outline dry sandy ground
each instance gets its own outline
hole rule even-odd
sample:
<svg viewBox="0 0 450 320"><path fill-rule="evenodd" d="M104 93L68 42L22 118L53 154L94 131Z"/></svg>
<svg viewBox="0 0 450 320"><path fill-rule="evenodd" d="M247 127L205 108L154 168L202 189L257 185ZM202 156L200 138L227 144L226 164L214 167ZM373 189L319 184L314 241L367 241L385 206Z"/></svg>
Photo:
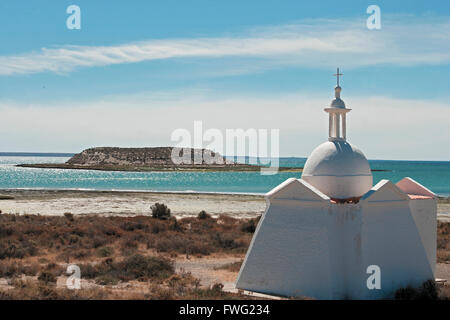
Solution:
<svg viewBox="0 0 450 320"><path fill-rule="evenodd" d="M262 195L224 194L182 193L129 192L113 191L85 191L59 190L55 191L47 190L0 190L0 195L14 197L14 199L0 200L0 210L4 213L35 214L48 215L63 215L66 211L75 214L114 215L147 215L151 214L150 206L156 202L166 203L176 217L196 216L202 209L214 216L224 214L238 218L250 218L261 214L265 211L266 204ZM450 221L450 203L441 201L438 205L438 219Z"/></svg>
<svg viewBox="0 0 450 320"><path fill-rule="evenodd" d="M177 272L189 272L196 278L200 279L202 286L209 287L217 283L223 283L225 291L233 291L238 272L234 272L222 269L217 269L220 267L231 263L238 262L244 259L244 255L229 256L225 255L211 255L211 256L199 258L195 257L188 258L177 258L175 264Z"/></svg>
<svg viewBox="0 0 450 320"><path fill-rule="evenodd" d="M230 292L237 292L234 285L237 278L238 272L225 270L216 268L232 263L243 260L244 255L222 255L218 254L200 258L196 257L177 257L175 262L176 272L189 272L195 277L199 279L202 287L209 287L216 283L222 283L224 286L223 290ZM122 283L112 286L108 286L110 289L122 291L127 294L134 293L145 293L148 289L146 283L135 281L131 281L126 283ZM450 264L446 263L437 263L436 276L439 279L446 279L445 285L450 285ZM81 284L83 288L104 287L96 284L93 280L82 280ZM12 288L8 283L7 279L0 278L0 290ZM57 285L60 288L65 288L67 277L62 276L58 278ZM36 277L22 277L27 278L31 278L36 280ZM276 298L278 297L263 296L269 298Z"/></svg>
<svg viewBox="0 0 450 320"><path fill-rule="evenodd" d="M225 255L211 255L211 256L199 258L193 257L189 259L177 258L175 265L178 272L183 270L190 273L201 281L201 285L208 287L218 282L223 283L225 291L233 291L235 288L235 282L239 273L221 269L217 270L218 267L231 263L241 261L244 259L244 255L229 256ZM447 285L450 285L450 263L438 263L436 267L436 278L441 279L445 279Z"/></svg>
<svg viewBox="0 0 450 320"><path fill-rule="evenodd" d="M240 256L214 256L199 258L193 257L190 259L176 259L176 267L177 271L185 270L185 272L189 272L196 278L200 279L202 285L207 287L219 282L223 284L226 291L231 291L235 288L234 285L237 278L238 272L234 272L220 269L218 271L216 268L227 264L240 261L244 259L244 255ZM450 263L438 263L436 267L436 278L441 279L445 279L447 284L450 284Z"/></svg>
<svg viewBox="0 0 450 320"><path fill-rule="evenodd" d="M444 279L447 280L447 284L450 285L450 263L437 263L436 270L436 278L440 279Z"/></svg>
<svg viewBox="0 0 450 320"><path fill-rule="evenodd" d="M165 203L171 210L172 214L178 217L196 216L202 209L214 216L221 214L242 218L250 218L262 214L266 206L263 196L258 195L222 194L163 193L144 192L84 191L62 191L26 190L1 190L0 195L14 197L14 199L0 200L0 210L4 213L34 214L49 215L63 215L66 211L75 214L116 215L151 215L150 206L156 202Z"/></svg>

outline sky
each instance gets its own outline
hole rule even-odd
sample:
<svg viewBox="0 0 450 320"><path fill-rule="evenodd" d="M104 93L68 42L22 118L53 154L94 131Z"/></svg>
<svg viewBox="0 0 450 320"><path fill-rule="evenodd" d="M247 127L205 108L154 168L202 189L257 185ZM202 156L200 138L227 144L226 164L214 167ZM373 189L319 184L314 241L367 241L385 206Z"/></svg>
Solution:
<svg viewBox="0 0 450 320"><path fill-rule="evenodd" d="M323 110L333 98L336 66L344 74L341 79L342 97L350 111L347 120L347 139L362 149L368 159L450 160L450 1L140 1L65 0L41 1L5 0L0 3L0 136L0 152L78 152L86 148L98 146L136 147L174 145L170 135L181 127L192 131L196 120L202 121L204 129L279 129L280 156L307 157L315 147L327 139L328 118ZM368 5L379 5L381 14L381 30L369 30L366 25ZM81 29L68 29L66 8L77 4L81 11Z"/></svg>

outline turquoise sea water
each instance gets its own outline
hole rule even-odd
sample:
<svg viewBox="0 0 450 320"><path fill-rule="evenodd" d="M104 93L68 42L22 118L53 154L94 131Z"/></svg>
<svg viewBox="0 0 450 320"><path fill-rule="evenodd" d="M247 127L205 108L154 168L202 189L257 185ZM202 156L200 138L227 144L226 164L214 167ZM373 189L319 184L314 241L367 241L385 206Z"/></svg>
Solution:
<svg viewBox="0 0 450 320"><path fill-rule="evenodd" d="M50 169L24 168L15 167L15 164L26 163L62 163L68 159L67 154L56 157L30 155L26 156L22 155L18 156L4 155L0 157L0 189L32 188L57 189L124 190L157 191L187 191L237 193L265 193L285 180L291 177L300 178L301 172L281 172L275 175L262 175L258 172L114 172L87 170L72 170ZM396 182L404 177L409 176L427 187L437 194L445 196L450 196L450 161L406 161L372 160L370 164L372 169L390 170L381 172L373 172L374 178L374 184L383 178ZM302 167L307 159L304 158L280 158L280 166Z"/></svg>

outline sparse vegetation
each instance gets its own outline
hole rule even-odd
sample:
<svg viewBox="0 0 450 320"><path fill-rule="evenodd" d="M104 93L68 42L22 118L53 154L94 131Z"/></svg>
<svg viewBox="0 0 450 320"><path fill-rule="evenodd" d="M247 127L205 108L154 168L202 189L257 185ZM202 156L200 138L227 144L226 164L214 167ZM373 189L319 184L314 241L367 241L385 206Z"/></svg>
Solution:
<svg viewBox="0 0 450 320"><path fill-rule="evenodd" d="M449 262L450 260L450 223L442 222L438 221L437 238L437 261L440 262Z"/></svg>
<svg viewBox="0 0 450 320"><path fill-rule="evenodd" d="M37 282L29 280L15 280L11 283L14 288L0 292L0 300L76 300L99 299L104 299L108 297L110 291L100 288L75 290L63 289L57 289L54 285L41 282ZM113 296L113 298L120 299L122 296Z"/></svg>
<svg viewBox="0 0 450 320"><path fill-rule="evenodd" d="M97 249L97 255L100 257L109 257L113 255L114 253L114 248L113 248L109 246L105 246Z"/></svg>
<svg viewBox="0 0 450 320"><path fill-rule="evenodd" d="M439 289L437 285L434 280L428 280L422 284L419 288L414 288L410 286L403 288L398 289L395 293L395 299L398 300L437 300L440 298L439 293Z"/></svg>
<svg viewBox="0 0 450 320"><path fill-rule="evenodd" d="M174 273L173 263L169 260L163 257L147 256L137 254L126 258L122 261L116 262L112 259L108 259L94 266L90 264L86 264L80 265L81 273L83 276L89 279L97 279L102 284L114 284L120 281L124 281L124 282L132 280L145 281L152 279L165 279Z"/></svg>
<svg viewBox="0 0 450 320"><path fill-rule="evenodd" d="M213 255L230 255L242 258L249 245L259 219L235 219L225 215L202 219L198 217L157 219L148 216L120 217L116 216L100 217L80 215L72 220L64 216L46 216L1 214L0 219L0 278L5 279L8 284L8 289L0 289L0 299L232 299L245 297L224 292L220 286L201 287L198 279L185 272L175 272L173 260ZM90 289L70 290L57 287L55 282L58 277L66 276L65 271L68 263L74 263L80 266L83 280L90 282ZM438 262L449 262L450 223L438 222ZM432 285L425 285L419 289L406 288L398 291L396 299L436 298ZM215 268L237 273L242 262L225 264ZM450 296L449 286L442 286L438 294L440 299ZM112 285L126 285L127 289L114 289ZM133 289L136 284L142 287L138 290Z"/></svg>
<svg viewBox="0 0 450 320"><path fill-rule="evenodd" d="M48 271L42 271L38 277L38 280L41 281L46 284L52 283L56 283L56 278L54 274L52 272Z"/></svg>
<svg viewBox="0 0 450 320"><path fill-rule="evenodd" d="M250 297L224 292L222 284L216 284L208 288L200 288L197 279L193 278L189 273L184 273L172 277L166 280L163 286L158 284L151 284L147 290L134 292L120 290L116 292L113 288L96 286L88 289L82 288L79 290L71 290L64 288L58 288L52 284L47 284L29 280L15 280L11 282L13 289L0 291L0 300L88 300L111 299L123 300L136 299L166 300L171 299L253 299Z"/></svg>
<svg viewBox="0 0 450 320"><path fill-rule="evenodd" d="M0 218L0 277L8 280L15 289L0 290L0 299L86 299L121 298L108 289L83 290L75 292L54 287L57 277L65 276L66 263L74 263L80 266L82 278L99 286L109 286L136 280L151 285L148 293L136 295L130 298L144 299L173 298L205 299L212 294L217 298L232 298L235 296L207 288L200 288L196 280L185 275L178 279L180 275L175 272L172 260L178 255L206 256L214 253L221 254L243 254L250 243L252 235L242 231L242 225L248 221L226 217L199 219L195 217L177 219L173 217L162 219L143 216L127 217L98 217L81 215L71 220L69 215L59 216L18 215L2 214ZM23 281L15 281L23 276L28 277Z"/></svg>
<svg viewBox="0 0 450 320"><path fill-rule="evenodd" d="M16 241L8 240L0 244L0 260L11 258L16 258L21 259L27 256L33 256L37 254L37 249L32 239L23 239L23 237L21 241Z"/></svg>

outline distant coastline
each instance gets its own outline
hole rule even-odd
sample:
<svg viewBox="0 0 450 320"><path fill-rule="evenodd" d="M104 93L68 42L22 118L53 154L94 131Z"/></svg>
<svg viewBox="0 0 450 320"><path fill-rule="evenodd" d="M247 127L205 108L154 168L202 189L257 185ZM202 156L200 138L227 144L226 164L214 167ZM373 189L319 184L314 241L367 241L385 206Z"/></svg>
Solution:
<svg viewBox="0 0 450 320"><path fill-rule="evenodd" d="M48 152L50 153L40 152L0 152L0 157L71 157L75 155L74 153L56 153Z"/></svg>
<svg viewBox="0 0 450 320"><path fill-rule="evenodd" d="M63 163L59 164L55 163L49 164L43 163L45 164L18 164L17 167L51 169L69 169L88 170L111 171L122 171L141 172L164 171L173 171L188 172L203 171L207 172L216 171L236 171L240 172L245 171L257 171L261 170L262 166L242 164L224 166L218 165L194 165L190 166L186 165L180 166L129 166L107 165L79 165ZM303 172L303 167L279 167L277 171L284 172ZM386 172L391 171L386 169L372 169L371 172Z"/></svg>
<svg viewBox="0 0 450 320"><path fill-rule="evenodd" d="M164 171L196 172L227 171L235 171L242 172L249 171L249 172L261 170L262 166L242 164L228 165L183 165L178 166L174 165L170 166L143 166L99 165L77 165L64 163L58 164L53 163L51 164L19 164L15 166L19 167L49 169L65 169L88 170L111 171L122 171L141 172ZM279 167L278 170L285 172L301 172L304 168L292 167Z"/></svg>

